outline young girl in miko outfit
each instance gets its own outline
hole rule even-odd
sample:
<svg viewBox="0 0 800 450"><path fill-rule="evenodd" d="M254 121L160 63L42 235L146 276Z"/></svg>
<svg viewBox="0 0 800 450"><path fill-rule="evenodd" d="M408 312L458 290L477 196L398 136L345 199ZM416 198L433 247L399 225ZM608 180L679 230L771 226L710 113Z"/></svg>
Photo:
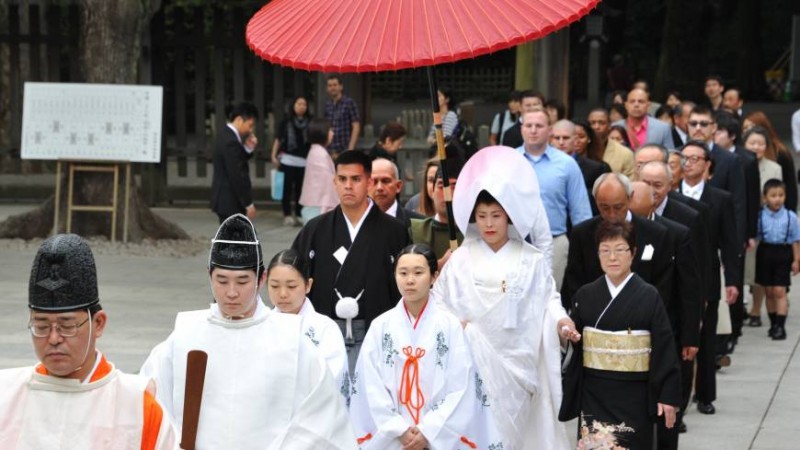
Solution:
<svg viewBox="0 0 800 450"><path fill-rule="evenodd" d="M306 296L311 288L313 281L308 275L307 262L294 249L287 249L276 254L269 263L267 270L267 287L270 301L278 311L288 314L295 314L301 317L303 334L319 351L321 356L325 359L338 388L345 400L349 405L350 381L346 352L343 337L336 323L328 317L316 312L311 302Z"/></svg>
<svg viewBox="0 0 800 450"><path fill-rule="evenodd" d="M781 180L770 179L764 185L765 206L759 214L757 237L760 240L756 255L756 282L766 289L767 309L770 322L769 336L774 340L786 340L785 322L788 312L787 288L791 283L791 275L800 272L800 231L796 213L785 208L785 185Z"/></svg>
<svg viewBox="0 0 800 450"><path fill-rule="evenodd" d="M354 388L351 399L351 417L361 449L399 450L494 448L483 444L486 433L477 424L483 422L478 402L481 390L476 378L460 321L428 298L431 286L438 273L436 256L428 245L416 244L404 248L397 257L395 275L402 298L394 309L387 311L372 322L364 340L353 377Z"/></svg>

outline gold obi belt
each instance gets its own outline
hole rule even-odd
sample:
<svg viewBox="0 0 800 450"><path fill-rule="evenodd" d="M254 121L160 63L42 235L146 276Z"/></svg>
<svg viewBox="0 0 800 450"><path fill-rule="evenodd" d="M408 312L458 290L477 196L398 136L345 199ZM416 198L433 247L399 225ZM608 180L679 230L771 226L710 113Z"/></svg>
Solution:
<svg viewBox="0 0 800 450"><path fill-rule="evenodd" d="M592 327L584 327L583 334L583 366L588 368L619 372L648 372L651 348L651 339L649 331L639 330L611 332L597 329Z"/></svg>

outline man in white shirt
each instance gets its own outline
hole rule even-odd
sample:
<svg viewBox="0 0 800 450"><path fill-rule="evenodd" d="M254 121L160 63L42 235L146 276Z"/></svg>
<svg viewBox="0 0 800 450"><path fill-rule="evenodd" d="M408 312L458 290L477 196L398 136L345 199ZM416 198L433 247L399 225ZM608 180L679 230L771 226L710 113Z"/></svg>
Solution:
<svg viewBox="0 0 800 450"><path fill-rule="evenodd" d="M252 156L257 140L253 132L258 113L256 107L249 103L242 103L235 106L230 115L230 120L225 127L217 132L213 162L213 172L211 206L213 212L217 214L221 223L229 216L239 213L245 214L251 219L255 217L256 212L252 196L252 186L250 178L248 161Z"/></svg>

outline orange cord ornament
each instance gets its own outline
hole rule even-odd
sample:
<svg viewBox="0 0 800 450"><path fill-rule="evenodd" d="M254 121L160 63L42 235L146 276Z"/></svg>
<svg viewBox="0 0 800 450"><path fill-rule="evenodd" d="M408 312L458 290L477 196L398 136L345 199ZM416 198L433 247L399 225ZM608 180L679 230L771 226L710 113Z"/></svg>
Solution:
<svg viewBox="0 0 800 450"><path fill-rule="evenodd" d="M415 426L419 424L420 412L425 403L425 399L419 384L419 364L418 360L425 355L425 350L421 348L414 350L409 346L402 349L407 358L402 370L399 398L400 404L405 406L414 422Z"/></svg>

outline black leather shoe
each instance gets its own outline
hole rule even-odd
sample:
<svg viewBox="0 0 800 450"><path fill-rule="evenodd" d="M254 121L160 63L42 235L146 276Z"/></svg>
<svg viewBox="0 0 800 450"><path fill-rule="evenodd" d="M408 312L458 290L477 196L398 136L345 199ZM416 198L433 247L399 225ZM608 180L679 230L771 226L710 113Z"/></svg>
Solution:
<svg viewBox="0 0 800 450"><path fill-rule="evenodd" d="M715 414L715 409L714 405L710 402L706 403L707 402L698 402L697 409L700 413L704 414L709 415Z"/></svg>
<svg viewBox="0 0 800 450"><path fill-rule="evenodd" d="M681 422L678 426L678 432L681 433L686 433L687 431L687 427L685 423L683 422Z"/></svg>
<svg viewBox="0 0 800 450"><path fill-rule="evenodd" d="M784 340L788 337L787 336L785 329L783 327L777 326L771 337L772 337L773 340Z"/></svg>
<svg viewBox="0 0 800 450"><path fill-rule="evenodd" d="M760 316L754 316L750 315L748 321L748 326L753 327L760 327L762 326L762 322Z"/></svg>
<svg viewBox="0 0 800 450"><path fill-rule="evenodd" d="M777 329L777 325L773 325L769 328L768 332L768 336L772 338L774 335Z"/></svg>

